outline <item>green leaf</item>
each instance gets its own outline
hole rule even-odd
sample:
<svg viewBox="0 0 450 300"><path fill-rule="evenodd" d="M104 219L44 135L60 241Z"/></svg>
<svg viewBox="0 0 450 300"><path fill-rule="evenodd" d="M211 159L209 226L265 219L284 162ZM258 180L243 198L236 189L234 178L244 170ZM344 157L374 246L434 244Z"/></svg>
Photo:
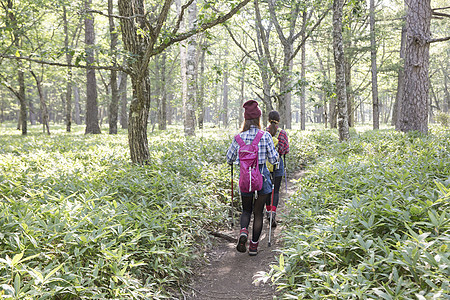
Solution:
<svg viewBox="0 0 450 300"><path fill-rule="evenodd" d="M54 274L60 269L63 267L63 264L62 264L58 266L49 272L45 277L43 281L45 282Z"/></svg>

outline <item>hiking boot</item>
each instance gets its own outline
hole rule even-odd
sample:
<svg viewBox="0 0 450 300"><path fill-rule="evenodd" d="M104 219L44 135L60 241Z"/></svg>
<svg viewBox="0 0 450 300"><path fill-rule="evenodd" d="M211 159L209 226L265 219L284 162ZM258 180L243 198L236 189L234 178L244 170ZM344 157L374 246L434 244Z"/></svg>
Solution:
<svg viewBox="0 0 450 300"><path fill-rule="evenodd" d="M247 249L246 248L246 244L248 237L248 231L246 228L242 228L240 231L240 233L237 246L236 247L237 251L244 253L245 253Z"/></svg>
<svg viewBox="0 0 450 300"><path fill-rule="evenodd" d="M256 242L250 241L249 250L249 255L252 256L256 256L258 252L257 249L259 242Z"/></svg>

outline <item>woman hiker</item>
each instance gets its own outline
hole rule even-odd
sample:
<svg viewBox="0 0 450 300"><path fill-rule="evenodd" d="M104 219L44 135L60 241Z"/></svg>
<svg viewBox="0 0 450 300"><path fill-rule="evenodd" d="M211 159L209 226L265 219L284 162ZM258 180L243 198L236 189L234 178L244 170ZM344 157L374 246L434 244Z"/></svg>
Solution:
<svg viewBox="0 0 450 300"><path fill-rule="evenodd" d="M240 218L240 225L241 229L239 235L237 247L237 251L242 252L247 252L246 245L249 233L248 228L250 223L252 212L254 216L252 238L249 245L249 255L253 256L257 254L258 243L261 233L263 225L264 210L264 206L266 202L270 197L272 190L272 184L269 172L266 165L266 160L273 164L277 164L279 157L277 152L274 146L272 137L269 132L261 130L261 111L256 100L250 100L243 104L244 112L244 120L241 131L238 135L242 138L243 142L248 145L253 141L259 131L261 138L258 144L258 162L259 168L263 181L262 188L256 192L247 193L240 191L243 211ZM228 150L226 155L228 164L232 164L238 157L238 153L240 147L236 136Z"/></svg>
<svg viewBox="0 0 450 300"><path fill-rule="evenodd" d="M269 132L274 139L274 143L280 158L279 160L279 164L274 166L269 163L267 164L270 172L271 172L271 177L274 187L273 203L271 206L271 196L266 202L266 207L267 217L270 221L270 213L272 213L272 227L278 226L275 219L277 207L279 202L279 192L283 175L285 176L285 168L283 158L285 154L289 153L289 144L288 137L286 131L278 127L278 124L280 120L280 116L278 111L273 111L269 112L268 118L269 120L269 125L266 130Z"/></svg>

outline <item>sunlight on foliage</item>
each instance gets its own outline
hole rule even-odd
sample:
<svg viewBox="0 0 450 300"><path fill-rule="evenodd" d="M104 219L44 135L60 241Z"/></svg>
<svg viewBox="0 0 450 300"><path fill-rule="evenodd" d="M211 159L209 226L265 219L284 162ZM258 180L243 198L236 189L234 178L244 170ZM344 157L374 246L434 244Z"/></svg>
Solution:
<svg viewBox="0 0 450 300"><path fill-rule="evenodd" d="M316 163L308 165L307 175L298 182L298 191L288 202L290 212L285 223L290 225L284 232L284 248L278 262L266 276L270 277L284 293L285 299L441 299L450 297L449 273L450 253L450 140L449 132L433 127L433 133L428 136L413 133L405 134L387 130L374 132L354 133L348 143L338 143L333 131L323 131L308 135L308 144L314 144Z"/></svg>
<svg viewBox="0 0 450 300"><path fill-rule="evenodd" d="M204 133L203 137L187 139L175 131L151 133L149 139L151 160L149 165L139 166L130 163L126 132L116 135L84 135L82 127L76 128L74 133L55 132L50 136L39 134L39 128L31 128L29 136L21 137L14 129L2 127L0 139L0 294L4 297L25 299L40 298L88 299L125 298L155 299L168 297L172 289L184 283L209 242L207 231L229 224L229 197L230 191L228 167L224 163L224 155L231 137Z"/></svg>

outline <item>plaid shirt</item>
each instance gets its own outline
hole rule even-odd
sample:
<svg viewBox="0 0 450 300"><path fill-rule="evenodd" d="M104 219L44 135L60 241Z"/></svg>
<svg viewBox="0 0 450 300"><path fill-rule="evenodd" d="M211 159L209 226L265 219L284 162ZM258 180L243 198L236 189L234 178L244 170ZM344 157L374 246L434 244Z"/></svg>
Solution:
<svg viewBox="0 0 450 300"><path fill-rule="evenodd" d="M269 132L264 131L264 133L258 145L259 149L258 154L258 164L265 164L267 158L271 164L277 164L279 160L279 156L274 146L272 137ZM239 146L235 138L233 138L233 141L228 150L226 156L228 164L232 164L236 160L238 160L238 154ZM250 129L244 132L240 133L240 135L243 140L247 145L251 143L254 139L256 135L259 130L256 126L252 126Z"/></svg>
<svg viewBox="0 0 450 300"><path fill-rule="evenodd" d="M280 156L289 153L289 143L287 134L285 130L281 129L281 130L278 136L278 152ZM268 132L269 127L267 127L266 129ZM276 126L276 127L278 131L278 126Z"/></svg>

